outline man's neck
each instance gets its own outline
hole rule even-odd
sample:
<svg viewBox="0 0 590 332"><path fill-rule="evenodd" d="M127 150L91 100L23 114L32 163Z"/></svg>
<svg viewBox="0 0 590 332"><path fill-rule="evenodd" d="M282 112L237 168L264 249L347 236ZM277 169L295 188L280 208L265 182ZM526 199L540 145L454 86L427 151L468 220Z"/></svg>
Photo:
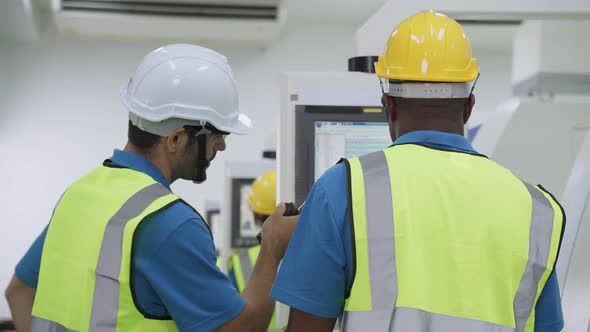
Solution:
<svg viewBox="0 0 590 332"><path fill-rule="evenodd" d="M159 155L156 150L151 151L147 151L140 149L129 143L127 143L124 149L124 151L132 153L143 157L152 163L162 174L165 178L168 184L172 184L173 178L171 169L165 159L160 156Z"/></svg>
<svg viewBox="0 0 590 332"><path fill-rule="evenodd" d="M448 121L423 121L419 123L412 122L408 123L403 123L398 124L397 133L399 137L405 134L416 131L435 131L454 134L464 136L464 125L460 123Z"/></svg>

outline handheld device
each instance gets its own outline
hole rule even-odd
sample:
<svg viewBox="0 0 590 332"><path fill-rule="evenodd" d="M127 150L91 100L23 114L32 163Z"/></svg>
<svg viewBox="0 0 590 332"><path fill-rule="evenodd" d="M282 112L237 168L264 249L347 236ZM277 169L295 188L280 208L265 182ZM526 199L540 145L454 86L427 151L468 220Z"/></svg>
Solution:
<svg viewBox="0 0 590 332"><path fill-rule="evenodd" d="M290 202L288 203L284 203L286 208L284 213L283 216L292 216L299 215L301 212L305 203L305 202L298 208L296 208L294 203ZM262 241L262 237L260 232L259 232L256 237L257 239L260 245Z"/></svg>

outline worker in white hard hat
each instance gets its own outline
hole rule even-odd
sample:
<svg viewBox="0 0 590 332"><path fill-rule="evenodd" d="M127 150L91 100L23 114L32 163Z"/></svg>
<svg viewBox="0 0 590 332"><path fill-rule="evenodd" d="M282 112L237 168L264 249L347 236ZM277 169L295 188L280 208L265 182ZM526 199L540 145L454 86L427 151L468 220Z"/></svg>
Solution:
<svg viewBox="0 0 590 332"><path fill-rule="evenodd" d="M208 167L217 153L226 149L225 136L229 134L246 134L251 126L249 118L238 112L238 93L231 69L224 56L212 50L193 45L167 45L147 54L121 92L122 103L129 112L128 142L124 150L118 150L99 167L77 181L67 189L56 206L51 221L18 264L6 294L17 330L41 332L78 331L264 331L268 326L275 305L268 295L281 258L285 251L297 217L283 217L284 204L278 205L261 229L264 237L259 256L245 291L240 294L216 265L215 249L209 227L200 214L171 191L170 185L179 178L199 183L205 181Z"/></svg>

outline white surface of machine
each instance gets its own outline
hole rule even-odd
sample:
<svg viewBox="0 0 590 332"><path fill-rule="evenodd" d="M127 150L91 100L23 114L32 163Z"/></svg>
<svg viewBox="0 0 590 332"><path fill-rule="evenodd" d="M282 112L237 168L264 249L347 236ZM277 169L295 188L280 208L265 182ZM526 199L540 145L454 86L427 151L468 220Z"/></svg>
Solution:
<svg viewBox="0 0 590 332"><path fill-rule="evenodd" d="M512 109L502 109L482 124L480 131L474 141L474 146L479 152L487 155L512 171L518 176L527 181L535 184L540 183L556 196L561 197L567 178L583 139L590 125L590 119L589 104L570 99L546 101L525 97L519 99L517 103L511 103Z"/></svg>
<svg viewBox="0 0 590 332"><path fill-rule="evenodd" d="M590 253L590 215L588 207L590 203L590 132L584 139L566 185L562 198L563 206L567 213L567 227L562 242L561 253L572 253L567 256L563 255L557 264L558 278L562 281L562 300L565 322L565 331L582 331L586 325L590 331L590 285L590 264L588 264L588 253Z"/></svg>

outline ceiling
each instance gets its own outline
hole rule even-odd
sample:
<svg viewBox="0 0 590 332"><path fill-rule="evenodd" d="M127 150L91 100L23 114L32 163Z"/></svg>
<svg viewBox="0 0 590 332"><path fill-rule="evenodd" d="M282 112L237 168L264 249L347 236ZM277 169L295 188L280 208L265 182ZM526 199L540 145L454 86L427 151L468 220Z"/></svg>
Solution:
<svg viewBox="0 0 590 332"><path fill-rule="evenodd" d="M387 0L284 0L284 4L287 9L288 17L320 19L335 20L347 20L364 21L382 5Z"/></svg>
<svg viewBox="0 0 590 332"><path fill-rule="evenodd" d="M47 29L37 29L35 25L49 26L43 23L43 19L51 19L53 10L59 7L60 0L0 0L0 41L18 42L39 40L45 34ZM326 22L343 21L355 22L359 27L388 0L282 0L287 16L287 20L296 19L325 20ZM510 49L512 37L517 27L506 27L502 29L487 29L483 27L474 26L465 28L473 41L486 41L480 45L473 45L477 48L500 49ZM226 2L235 0L200 0L214 2ZM189 0L172 0L179 2ZM140 0L144 2L153 0Z"/></svg>
<svg viewBox="0 0 590 332"><path fill-rule="evenodd" d="M59 0L0 0L0 41L18 42L39 40L40 36L46 32L42 28L39 32L35 25L42 25L42 19L52 17L53 8L59 7ZM359 25L364 22L388 0L283 0L283 4L287 14L287 19L300 19L323 20L328 22L341 21L349 21ZM512 37L516 27L507 27L503 29L492 30L477 26L475 27L465 27L472 40L485 41L483 48L500 49L510 48ZM234 0L203 0L213 2L225 2ZM173 0L179 2L184 0Z"/></svg>
<svg viewBox="0 0 590 332"><path fill-rule="evenodd" d="M328 22L339 21L352 21L360 26L388 0L283 0L283 4L287 14L287 19L300 19L323 20ZM59 6L59 0L0 0L0 41L31 41L38 40L41 34L45 33L42 28L40 32L35 28L35 23L40 25L41 19L51 17L53 9ZM511 40L516 27L501 29L490 35L490 29L475 27L467 27L467 31L472 40L484 40L486 48L510 48ZM225 2L234 0L203 0L213 2ZM179 2L184 0L173 0Z"/></svg>
<svg viewBox="0 0 590 332"><path fill-rule="evenodd" d="M307 19L333 21L339 21L348 20L360 23L364 21L383 4L386 0L283 0L284 7L286 8L287 18ZM47 15L50 11L52 6L55 7L59 6L59 0L0 0L0 41L33 41L39 39L39 34L35 26L34 17L39 14L34 10L41 11L41 15ZM221 2L225 0L213 0L216 2Z"/></svg>

